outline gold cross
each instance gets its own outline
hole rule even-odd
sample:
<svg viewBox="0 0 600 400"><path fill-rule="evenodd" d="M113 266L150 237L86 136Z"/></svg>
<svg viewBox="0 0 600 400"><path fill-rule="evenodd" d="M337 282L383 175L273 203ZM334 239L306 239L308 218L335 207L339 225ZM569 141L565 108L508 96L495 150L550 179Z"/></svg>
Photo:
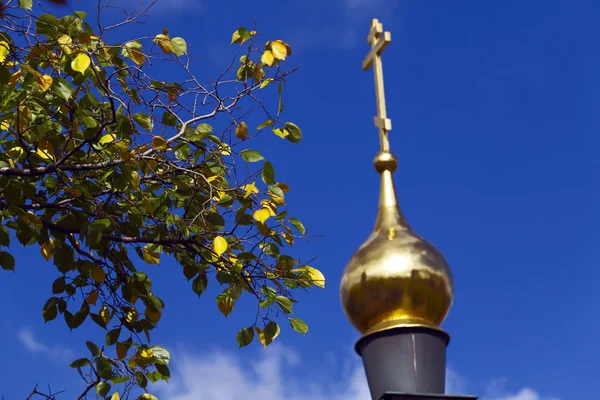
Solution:
<svg viewBox="0 0 600 400"><path fill-rule="evenodd" d="M386 110L384 89L383 72L381 58L381 54L391 41L391 32L383 32L383 25L376 19L372 19L371 28L367 39L368 43L371 47L371 50L362 63L362 67L365 72L373 65L374 73L378 116L374 118L375 127L379 128L380 143L381 151L389 151L389 142L387 133L392 129L391 120L386 117Z"/></svg>

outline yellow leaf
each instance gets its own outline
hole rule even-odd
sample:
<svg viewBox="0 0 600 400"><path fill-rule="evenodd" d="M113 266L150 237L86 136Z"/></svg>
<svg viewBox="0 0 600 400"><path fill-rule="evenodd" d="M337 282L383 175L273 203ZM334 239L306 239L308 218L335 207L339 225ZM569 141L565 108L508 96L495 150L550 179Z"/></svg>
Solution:
<svg viewBox="0 0 600 400"><path fill-rule="evenodd" d="M0 62L4 62L6 58L9 53L9 46L7 42L5 41L0 41Z"/></svg>
<svg viewBox="0 0 600 400"><path fill-rule="evenodd" d="M261 223L265 223L265 221L269 219L272 213L268 210L270 209L263 208L263 209L255 211L253 214L253 216L255 220L260 222Z"/></svg>
<svg viewBox="0 0 600 400"><path fill-rule="evenodd" d="M230 146L224 143L223 142L220 146L220 148L221 154L226 155L231 155L231 151Z"/></svg>
<svg viewBox="0 0 600 400"><path fill-rule="evenodd" d="M41 229L43 225L41 219L35 214L31 212L27 212L23 217L26 222L31 226L36 228L37 229ZM50 243L53 243L53 239L50 239Z"/></svg>
<svg viewBox="0 0 600 400"><path fill-rule="evenodd" d="M155 356L154 355L152 350L148 348L143 348L138 354L140 358L151 359Z"/></svg>
<svg viewBox="0 0 600 400"><path fill-rule="evenodd" d="M52 85L53 81L52 77L48 75L44 75L39 74L35 75L35 81L39 84L43 92L47 91Z"/></svg>
<svg viewBox="0 0 600 400"><path fill-rule="evenodd" d="M242 186L245 191L244 198L246 198L250 196L252 194L259 193L259 191L257 187L256 189L255 182L253 182L253 183Z"/></svg>
<svg viewBox="0 0 600 400"><path fill-rule="evenodd" d="M160 254L156 252L152 251L147 247L144 247L143 252L143 259L149 264L159 264L160 262Z"/></svg>
<svg viewBox="0 0 600 400"><path fill-rule="evenodd" d="M116 135L113 133L108 133L100 138L99 143L104 145L112 142L116 139Z"/></svg>
<svg viewBox="0 0 600 400"><path fill-rule="evenodd" d="M306 273L311 282L318 287L325 288L325 278L322 272L315 268L308 266L297 268L291 272L295 272Z"/></svg>
<svg viewBox="0 0 600 400"><path fill-rule="evenodd" d="M99 284L105 281L106 277L106 275L104 271L100 266L96 265L96 267L92 270L91 275L92 279L97 283Z"/></svg>
<svg viewBox="0 0 600 400"><path fill-rule="evenodd" d="M289 132L285 129L275 128L271 130L278 136L283 139L290 134L289 133Z"/></svg>
<svg viewBox="0 0 600 400"><path fill-rule="evenodd" d="M131 174L131 178L130 182L131 186L132 187L139 190L140 188L140 179L139 175L137 171L132 171Z"/></svg>
<svg viewBox="0 0 600 400"><path fill-rule="evenodd" d="M273 53L269 50L265 50L265 51L261 57L261 62L269 66L272 66L275 59Z"/></svg>
<svg viewBox="0 0 600 400"><path fill-rule="evenodd" d="M225 299L219 302L218 303L218 307L219 309L225 316L226 317L232 312L234 308L234 304L233 299L229 298L231 297L226 297Z"/></svg>
<svg viewBox="0 0 600 400"><path fill-rule="evenodd" d="M163 34L159 34L155 36L154 42L157 43L162 50L165 54L175 53L175 50L173 44L168 36L167 36Z"/></svg>
<svg viewBox="0 0 600 400"><path fill-rule="evenodd" d="M136 65L140 66L144 64L145 62L145 56L143 52L139 50L140 46L139 43L131 42L125 45L126 51L127 49L126 54Z"/></svg>
<svg viewBox="0 0 600 400"><path fill-rule="evenodd" d="M220 257L228 248L229 247L227 242L223 237L219 236L218 236L214 239L213 244L213 248L218 257Z"/></svg>
<svg viewBox="0 0 600 400"><path fill-rule="evenodd" d="M91 292L90 293L86 298L86 302L91 305L96 305L97 299L98 301L98 294L95 290Z"/></svg>
<svg viewBox="0 0 600 400"><path fill-rule="evenodd" d="M110 399L111 400L120 400L120 397L119 392L114 392Z"/></svg>
<svg viewBox="0 0 600 400"><path fill-rule="evenodd" d="M63 52L68 55L72 53L71 44L72 46L72 38L66 35L62 35L57 40Z"/></svg>
<svg viewBox="0 0 600 400"><path fill-rule="evenodd" d="M235 133L236 137L241 139L244 140L247 138L248 132L248 127L246 123L247 122L241 122L236 128Z"/></svg>
<svg viewBox="0 0 600 400"><path fill-rule="evenodd" d="M50 241L43 243L40 247L40 252L47 262L48 261L53 257L54 253L54 247L51 241Z"/></svg>
<svg viewBox="0 0 600 400"><path fill-rule="evenodd" d="M14 88L19 80L21 76L22 72L23 71L19 68L16 72L13 73L9 79L8 83L9 87Z"/></svg>
<svg viewBox="0 0 600 400"><path fill-rule="evenodd" d="M137 311L134 307L130 307L127 312L126 315L126 321L130 323L135 323L138 319L138 315Z"/></svg>
<svg viewBox="0 0 600 400"><path fill-rule="evenodd" d="M7 131L10 127L10 122L6 120L0 123L0 129L4 131Z"/></svg>
<svg viewBox="0 0 600 400"><path fill-rule="evenodd" d="M54 160L54 151L53 146L50 142L49 144L46 139L42 139L38 144L38 147L36 152L42 159L47 160Z"/></svg>
<svg viewBox="0 0 600 400"><path fill-rule="evenodd" d="M261 344L265 347L272 343L273 339L267 335L265 334L263 330L257 327L254 327L255 330L258 334L258 339Z"/></svg>
<svg viewBox="0 0 600 400"><path fill-rule="evenodd" d="M110 310L104 305L103 304L98 314L104 323L105 326L107 326L111 319Z"/></svg>
<svg viewBox="0 0 600 400"><path fill-rule="evenodd" d="M168 145L167 141L164 137L160 136L154 136L152 140L152 147L157 150L166 150Z"/></svg>
<svg viewBox="0 0 600 400"><path fill-rule="evenodd" d="M261 89L265 87L273 81L273 78L268 78L262 82L260 86L260 90Z"/></svg>
<svg viewBox="0 0 600 400"><path fill-rule="evenodd" d="M154 355L152 350L147 348L144 348L136 354L135 359L136 364L142 368L150 364L154 361Z"/></svg>
<svg viewBox="0 0 600 400"><path fill-rule="evenodd" d="M15 146L11 148L6 151L6 154L15 159L19 159L24 153L24 151L22 147L18 145Z"/></svg>
<svg viewBox="0 0 600 400"><path fill-rule="evenodd" d="M282 232L281 235L286 242L291 246L295 245L294 244L294 239L292 235L286 232Z"/></svg>
<svg viewBox="0 0 600 400"><path fill-rule="evenodd" d="M268 200L262 200L261 203L263 205L263 209L267 209L269 211L269 215L273 217L275 217L277 214L276 205L272 202Z"/></svg>
<svg viewBox="0 0 600 400"><path fill-rule="evenodd" d="M289 47L286 43L280 40L276 40L270 43L270 49L275 59L280 60L285 60L286 56L289 55L288 51Z"/></svg>
<svg viewBox="0 0 600 400"><path fill-rule="evenodd" d="M280 206L285 204L285 199L282 197L269 192L269 195L271 198L272 203L276 205L276 206Z"/></svg>
<svg viewBox="0 0 600 400"><path fill-rule="evenodd" d="M71 68L75 71L79 72L82 74L84 74L86 70L89 66L91 62L90 58L87 54L83 53L80 53L71 63Z"/></svg>

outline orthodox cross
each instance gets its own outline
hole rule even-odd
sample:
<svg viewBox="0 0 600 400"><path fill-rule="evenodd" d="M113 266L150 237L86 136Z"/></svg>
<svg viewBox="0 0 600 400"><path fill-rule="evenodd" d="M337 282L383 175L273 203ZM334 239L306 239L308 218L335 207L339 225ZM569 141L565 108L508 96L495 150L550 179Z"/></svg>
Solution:
<svg viewBox="0 0 600 400"><path fill-rule="evenodd" d="M391 41L391 32L383 32L383 25L376 19L372 19L371 28L367 39L368 43L371 47L370 51L363 61L362 65L363 71L368 71L373 66L374 73L377 107L378 114L374 119L375 126L379 129L380 145L381 151L389 151L389 146L388 131L392 130L391 119L387 119L386 112L385 96L384 89L383 72L381 59L381 55L383 51Z"/></svg>

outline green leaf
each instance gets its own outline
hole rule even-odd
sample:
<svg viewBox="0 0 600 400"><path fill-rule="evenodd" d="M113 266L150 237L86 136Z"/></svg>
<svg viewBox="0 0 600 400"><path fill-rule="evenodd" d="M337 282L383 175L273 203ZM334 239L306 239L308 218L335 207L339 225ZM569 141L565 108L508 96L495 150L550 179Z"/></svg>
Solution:
<svg viewBox="0 0 600 400"><path fill-rule="evenodd" d="M290 299L286 297L282 296L277 296L276 295L275 300L281 307L282 311L288 314L292 313L292 303Z"/></svg>
<svg viewBox="0 0 600 400"><path fill-rule="evenodd" d="M53 81L52 90L56 95L60 97L64 100L67 101L72 97L73 91L69 83L65 80L61 78L54 78Z"/></svg>
<svg viewBox="0 0 600 400"><path fill-rule="evenodd" d="M4 251L0 251L0 267L5 270L14 271L15 265L15 260L13 256L9 253Z"/></svg>
<svg viewBox="0 0 600 400"><path fill-rule="evenodd" d="M62 293L65 289L66 284L64 276L61 276L54 281L52 285L52 293L54 294L58 294Z"/></svg>
<svg viewBox="0 0 600 400"><path fill-rule="evenodd" d="M0 245L3 246L9 246L10 244L10 236L6 227L4 226L0 226Z"/></svg>
<svg viewBox="0 0 600 400"><path fill-rule="evenodd" d="M284 109L284 105L282 96L280 96L279 99L278 113L277 114L278 116L282 113Z"/></svg>
<svg viewBox="0 0 600 400"><path fill-rule="evenodd" d="M188 159L191 151L190 146L186 143L184 143L178 147L175 151L175 155L178 160L184 161Z"/></svg>
<svg viewBox="0 0 600 400"><path fill-rule="evenodd" d="M250 149L246 149L239 152L240 155L244 161L249 162L257 162L265 159L264 158L259 152Z"/></svg>
<svg viewBox="0 0 600 400"><path fill-rule="evenodd" d="M299 127L293 123L291 122L285 122L285 127L289 134L286 138L290 141L294 143L299 143L302 138L302 133Z"/></svg>
<svg viewBox="0 0 600 400"><path fill-rule="evenodd" d="M58 27L60 26L60 20L52 15L50 14L44 14L36 19L36 33L47 36L47 37L52 38L56 36L59 31Z"/></svg>
<svg viewBox="0 0 600 400"><path fill-rule="evenodd" d="M42 315L44 319L45 322L47 322L55 319L58 313L57 304L57 299L53 297L48 300L45 304L42 310Z"/></svg>
<svg viewBox="0 0 600 400"><path fill-rule="evenodd" d="M72 362L69 366L71 368L80 368L91 364L91 362L89 359L85 358L81 358Z"/></svg>
<svg viewBox="0 0 600 400"><path fill-rule="evenodd" d="M237 341L240 348L244 347L248 345L253 341L254 335L254 331L252 327L248 327L250 328L244 328L239 331L236 336Z"/></svg>
<svg viewBox="0 0 600 400"><path fill-rule="evenodd" d="M89 226L90 229L95 231L102 232L106 231L111 225L111 223L110 219L100 219L91 223Z"/></svg>
<svg viewBox="0 0 600 400"><path fill-rule="evenodd" d="M86 345L90 351L92 355L92 357L96 357L100 355L100 349L97 345L90 341L86 341Z"/></svg>
<svg viewBox="0 0 600 400"><path fill-rule="evenodd" d="M158 381L162 378L161 374L157 371L154 371L146 373L147 378L153 383L154 383Z"/></svg>
<svg viewBox="0 0 600 400"><path fill-rule="evenodd" d="M263 331L265 335L269 338L271 342L278 337L279 333L280 333L280 329L279 325L275 322L274 321L270 321L265 327Z"/></svg>
<svg viewBox="0 0 600 400"><path fill-rule="evenodd" d="M130 378L129 376L118 376L110 378L110 382L115 385L118 384L127 382L131 379Z"/></svg>
<svg viewBox="0 0 600 400"><path fill-rule="evenodd" d="M260 302L259 304L261 308L266 308L273 304L273 303L275 300L275 298L273 297L268 297L268 298Z"/></svg>
<svg viewBox="0 0 600 400"><path fill-rule="evenodd" d="M195 293L199 296L206 290L208 282L207 278L205 273L201 273L198 277L196 277L192 283L192 288Z"/></svg>
<svg viewBox="0 0 600 400"><path fill-rule="evenodd" d="M264 183L269 184L274 184L275 182L275 177L274 170L272 165L269 161L265 161L263 168L262 175L262 179Z"/></svg>
<svg viewBox="0 0 600 400"><path fill-rule="evenodd" d="M93 117L87 116L82 119L83 124L87 127L85 128L91 129L96 128L98 125L98 123Z"/></svg>
<svg viewBox="0 0 600 400"><path fill-rule="evenodd" d="M176 126L177 122L175 115L168 111L165 111L162 117L162 122L164 125L171 126Z"/></svg>
<svg viewBox="0 0 600 400"><path fill-rule="evenodd" d="M106 344L107 346L111 346L115 344L117 342L121 332L121 328L117 328L110 331L106 334Z"/></svg>
<svg viewBox="0 0 600 400"><path fill-rule="evenodd" d="M111 364L105 359L100 357L95 359L96 369L96 371L99 377L105 379L110 379L112 374L112 369Z"/></svg>
<svg viewBox="0 0 600 400"><path fill-rule="evenodd" d="M187 44L185 40L180 37L176 37L171 39L175 52L176 56L179 57L185 54L187 54Z"/></svg>
<svg viewBox="0 0 600 400"><path fill-rule="evenodd" d="M153 352L155 359L155 364L169 365L170 361L170 354L167 349L164 348L160 346L153 346L149 349Z"/></svg>
<svg viewBox="0 0 600 400"><path fill-rule="evenodd" d="M18 2L20 7L24 9L31 10L32 8L33 3L32 0L19 0Z"/></svg>
<svg viewBox="0 0 600 400"><path fill-rule="evenodd" d="M213 131L213 129L211 125L207 124L200 124L196 127L195 131L196 133L201 135L203 136L210 135Z"/></svg>
<svg viewBox="0 0 600 400"><path fill-rule="evenodd" d="M306 232L305 228L302 222L299 220L295 218L289 218L289 223L291 223L300 233L304 235Z"/></svg>
<svg viewBox="0 0 600 400"><path fill-rule="evenodd" d="M150 116L147 115L143 113L137 113L131 118L137 123L145 130L148 132L151 132L153 128L153 122Z"/></svg>
<svg viewBox="0 0 600 400"><path fill-rule="evenodd" d="M97 395L103 398L107 395L111 388L111 385L105 382L99 382L96 386L95 390Z"/></svg>
<svg viewBox="0 0 600 400"><path fill-rule="evenodd" d="M308 328L307 324L303 321L297 318L290 318L289 321L292 328L297 332L304 334L306 334L308 330Z"/></svg>
<svg viewBox="0 0 600 400"><path fill-rule="evenodd" d="M155 367L160 374L162 375L162 379L168 382L171 376L170 370L169 369L166 365L162 364L155 364Z"/></svg>

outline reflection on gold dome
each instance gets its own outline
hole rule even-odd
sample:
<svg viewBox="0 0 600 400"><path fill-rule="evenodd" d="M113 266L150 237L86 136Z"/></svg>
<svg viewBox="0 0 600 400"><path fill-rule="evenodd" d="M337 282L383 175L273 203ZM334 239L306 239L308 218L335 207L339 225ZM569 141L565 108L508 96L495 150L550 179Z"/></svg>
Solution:
<svg viewBox="0 0 600 400"><path fill-rule="evenodd" d="M403 216L397 204L392 175L397 163L395 157L389 152L382 152L375 158L375 166L382 176L382 183L379 210L374 232L352 257L347 265L342 278L341 289L341 300L347 318L361 333L366 334L401 326L422 326L438 328L446 316L453 300L453 287L451 271L445 259L436 248L413 232Z"/></svg>

